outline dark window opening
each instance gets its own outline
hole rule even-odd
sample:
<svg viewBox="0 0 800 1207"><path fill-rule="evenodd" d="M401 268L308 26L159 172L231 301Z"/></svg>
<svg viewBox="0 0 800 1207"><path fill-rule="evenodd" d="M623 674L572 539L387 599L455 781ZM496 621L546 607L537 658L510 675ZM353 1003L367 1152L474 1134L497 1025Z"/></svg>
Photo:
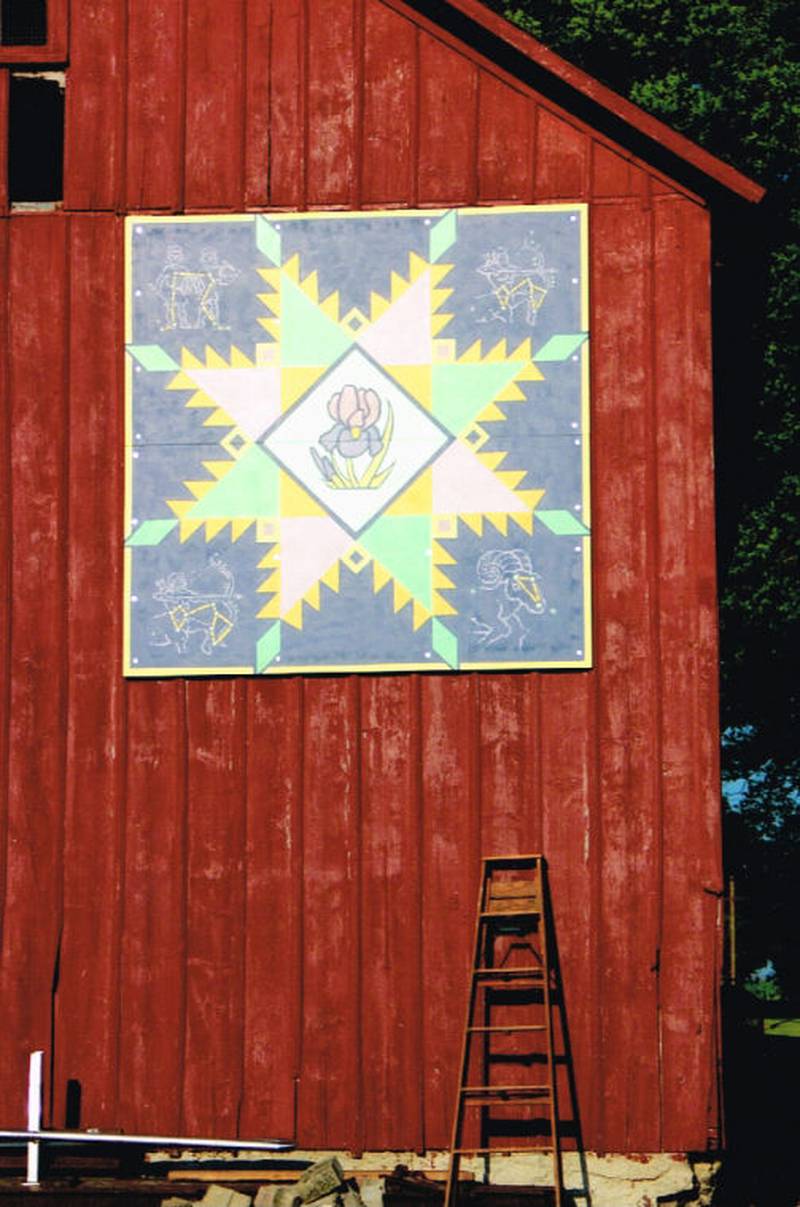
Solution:
<svg viewBox="0 0 800 1207"><path fill-rule="evenodd" d="M10 78L8 157L9 200L12 204L30 202L53 202L62 199L63 188L64 92L63 77L52 78L56 73L12 73Z"/></svg>
<svg viewBox="0 0 800 1207"><path fill-rule="evenodd" d="M0 0L0 44L7 46L32 46L45 45L47 41L47 0Z"/></svg>

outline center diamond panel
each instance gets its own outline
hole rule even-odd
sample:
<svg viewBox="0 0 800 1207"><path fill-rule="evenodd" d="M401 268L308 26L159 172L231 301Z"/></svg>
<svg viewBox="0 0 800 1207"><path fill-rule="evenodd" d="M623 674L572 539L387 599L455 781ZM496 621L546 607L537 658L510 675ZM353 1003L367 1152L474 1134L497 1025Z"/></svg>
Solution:
<svg viewBox="0 0 800 1207"><path fill-rule="evenodd" d="M362 349L352 348L273 426L262 440L263 447L349 532L356 535L375 519L454 438L440 425Z"/></svg>

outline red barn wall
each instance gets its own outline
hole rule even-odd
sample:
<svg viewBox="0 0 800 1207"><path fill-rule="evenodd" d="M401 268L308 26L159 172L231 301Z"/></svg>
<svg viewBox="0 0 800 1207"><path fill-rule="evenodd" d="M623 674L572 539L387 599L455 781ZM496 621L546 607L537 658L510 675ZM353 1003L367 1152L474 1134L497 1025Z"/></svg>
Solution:
<svg viewBox="0 0 800 1207"><path fill-rule="evenodd" d="M448 1142L480 854L539 849L548 856L585 1147L616 1152L703 1149L717 1128L716 1027L720 889L709 317L709 213L696 199L392 0L80 0L71 12L64 211L7 216L0 224L5 330L0 495L2 724L0 728L1 1097L6 1126L21 1123L27 1051L40 1046L54 1052L52 1124L63 1122L66 1079L82 1082L84 1125L184 1134L294 1134L304 1147L437 1148ZM122 463L122 214L126 212L556 202L591 203L594 671L132 682L121 680Z"/></svg>

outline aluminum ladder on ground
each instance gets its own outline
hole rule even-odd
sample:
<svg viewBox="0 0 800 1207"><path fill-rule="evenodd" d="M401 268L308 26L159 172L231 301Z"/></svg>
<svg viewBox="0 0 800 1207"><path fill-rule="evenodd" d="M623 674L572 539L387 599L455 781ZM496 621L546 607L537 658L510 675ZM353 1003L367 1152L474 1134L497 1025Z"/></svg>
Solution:
<svg viewBox="0 0 800 1207"><path fill-rule="evenodd" d="M552 1154L553 1184L551 1191L555 1207L562 1206L563 1185L553 1033L553 997L558 988L548 952L550 921L544 858L540 855L512 855L483 858L476 916L474 954L468 996L457 1100L451 1139L451 1156L444 1207L457 1207L459 1167L463 1156L491 1156L531 1152ZM545 1143L535 1141L543 1133ZM506 1144L504 1135L515 1139Z"/></svg>

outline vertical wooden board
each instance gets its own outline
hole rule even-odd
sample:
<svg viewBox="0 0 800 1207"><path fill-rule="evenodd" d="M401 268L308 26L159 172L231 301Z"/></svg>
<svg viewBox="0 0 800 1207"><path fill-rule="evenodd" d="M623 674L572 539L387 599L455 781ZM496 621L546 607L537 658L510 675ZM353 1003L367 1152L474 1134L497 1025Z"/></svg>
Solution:
<svg viewBox="0 0 800 1207"><path fill-rule="evenodd" d="M187 683L187 817L186 1018L182 1117L190 1135L236 1135L242 1089L245 901L244 868L245 820L244 783L245 761L244 685L232 679Z"/></svg>
<svg viewBox="0 0 800 1207"><path fill-rule="evenodd" d="M629 179L628 192L630 196L638 196L645 202L649 202L651 196L653 179L651 175L639 161L631 160L628 165L629 173Z"/></svg>
<svg viewBox="0 0 800 1207"><path fill-rule="evenodd" d="M245 37L244 92L245 115L244 128L244 207L266 207L269 203L270 112L271 86L270 61L275 15L272 0L247 0L245 8Z"/></svg>
<svg viewBox="0 0 800 1207"><path fill-rule="evenodd" d="M362 15L362 0L307 0L306 52L307 156L308 205L313 206L337 206L350 207L359 202L359 168L356 148L361 64L357 62L356 52Z"/></svg>
<svg viewBox="0 0 800 1207"><path fill-rule="evenodd" d="M127 10L126 178L125 196L127 209L181 209L183 194L183 163L185 8L186 0L136 0Z"/></svg>
<svg viewBox="0 0 800 1207"><path fill-rule="evenodd" d="M121 464L109 433L122 428L116 336L121 326L121 301L117 284L121 246L119 223L112 215L76 217L70 220L69 331L70 406L68 432L68 489L69 545L65 608L70 639L67 682L64 853L64 920L56 1019L56 1117L60 1122L67 1079L81 1081L83 1116L96 1127L117 1126L118 981L120 957L124 724L122 683L119 674L121 570L118 518L109 502L122 496Z"/></svg>
<svg viewBox="0 0 800 1207"><path fill-rule="evenodd" d="M185 207L190 210L239 210L242 205L244 175L245 47L244 0L226 0L223 20L218 0L191 0L187 8L186 45L185 170Z"/></svg>
<svg viewBox="0 0 800 1207"><path fill-rule="evenodd" d="M540 772L538 715L539 677L530 675L477 675L475 682L476 704L479 719L478 756L481 844L481 856L536 853L542 850L542 816L539 783ZM542 1053L541 1037L518 1034L494 1037L487 1050L527 1060ZM521 1015L517 1006L498 1005L492 1012L492 1024L530 1022L533 1014L528 1007ZM530 1064L508 1065L509 1081L525 1081ZM475 1044L474 1060L480 1055Z"/></svg>
<svg viewBox="0 0 800 1207"><path fill-rule="evenodd" d="M481 849L484 856L519 853L531 853L539 850L541 835L541 803L538 791L538 736L535 716L538 679L527 675L482 675L476 682L480 723L479 744L480 798L483 803L481 818Z"/></svg>
<svg viewBox="0 0 800 1207"><path fill-rule="evenodd" d="M270 87L268 171L268 192L269 204L276 207L304 207L306 193L306 150L307 144L305 82L306 77L305 62L306 31L305 0L280 0L273 10L270 49Z"/></svg>
<svg viewBox="0 0 800 1207"><path fill-rule="evenodd" d="M10 391L11 518L10 635L11 663L8 740L8 783L5 908L0 987L4 1026L5 1068L10 1090L9 1113L18 1119L24 1114L23 1093L28 1053L35 1048L49 1048L53 988L62 918L62 831L63 823L65 671L68 638L64 594L67 540L64 469L66 429L65 385L68 368L64 337L66 310L65 222L60 218L27 216L9 219L8 306L8 371Z"/></svg>
<svg viewBox="0 0 800 1207"><path fill-rule="evenodd" d="M660 1147L657 1115L658 1091L657 969L660 919L660 800L657 773L658 694L655 579L657 538L655 526L651 397L651 212L635 203L598 207L593 212L591 257L593 430L592 434L595 591L595 646L598 684L599 812L602 835L601 929L603 938L600 995L602 1081L605 1104L601 1135L605 1151L657 1151ZM637 1018L635 1036L631 1036L630 1017Z"/></svg>
<svg viewBox="0 0 800 1207"><path fill-rule="evenodd" d="M595 139L591 143L592 167L592 192L595 199L609 197L626 197L630 192L630 164L624 157Z"/></svg>
<svg viewBox="0 0 800 1207"><path fill-rule="evenodd" d="M361 937L364 965L362 1017L363 1021L365 1146L367 1150L420 1148L422 1140L420 1051L422 1044L420 807L418 683L414 676L366 679L362 688L361 716L363 749L362 800L362 908Z"/></svg>
<svg viewBox="0 0 800 1207"><path fill-rule="evenodd" d="M0 631L0 937L3 932L7 854L6 845L8 817L8 770L10 703L10 674L11 662L10 639L11 557L12 551L11 490L12 483L11 410L9 386L8 289L0 292L0 346L3 352L0 361L0 601L2 601ZM8 245L9 223L3 221L0 225L0 280L8 280ZM0 1069L0 1093L11 1090L5 1084Z"/></svg>
<svg viewBox="0 0 800 1207"><path fill-rule="evenodd" d="M649 198L652 177L637 160L627 158L597 139L593 139L591 145L592 161L591 165L592 193L595 198L600 199L610 198L631 199L638 196L646 202Z"/></svg>
<svg viewBox="0 0 800 1207"><path fill-rule="evenodd" d="M713 893L721 888L716 701L716 631L714 615L714 538L712 492L712 411L710 366L708 213L687 201L676 199L655 204L655 310L658 429L658 483L660 614L664 831L664 910L665 928L661 954L664 1138L665 1148L703 1148L707 1139L710 1071L713 1067L713 1010L718 958L717 911Z"/></svg>
<svg viewBox="0 0 800 1207"><path fill-rule="evenodd" d="M478 188L481 201L528 202L533 190L535 104L529 97L517 91L488 72L482 71L479 78L478 177Z"/></svg>
<svg viewBox="0 0 800 1207"><path fill-rule="evenodd" d="M365 206L414 202L416 146L418 137L416 58L417 33L414 25L377 0L367 0L365 16L363 105L363 131L360 152L362 163L362 199Z"/></svg>
<svg viewBox="0 0 800 1207"><path fill-rule="evenodd" d="M4 169L0 174L0 214L4 214L8 207L8 172L5 166L8 162L8 111L10 72L3 67L0 71L0 164L4 165Z"/></svg>
<svg viewBox="0 0 800 1207"><path fill-rule="evenodd" d="M0 373L0 590L2 626L0 630L0 944L0 984L14 984L6 970L5 941L8 914L7 887L11 854L8 847L9 829L9 763L11 700L11 567L13 529L11 511L12 474L11 407L9 372L9 318L8 311L9 291L6 287L0 294L0 346L2 350ZM18 1108L13 1118L24 1124L24 1107L20 1075L24 1077L24 1049L21 1045L15 1057L0 1062L0 1094L5 1103L17 1102ZM4 221L0 223L0 279L8 282L10 222ZM6 72L0 72L0 100L6 76ZM6 112L0 109L0 118Z"/></svg>
<svg viewBox="0 0 800 1207"><path fill-rule="evenodd" d="M133 1133L181 1134L186 977L186 839L185 708L182 682L137 680L126 682L127 746L122 954L120 973L119 1125Z"/></svg>
<svg viewBox="0 0 800 1207"><path fill-rule="evenodd" d="M477 118L478 70L470 60L426 33L421 33L419 47L419 94L420 98L418 187L421 204L445 203L449 205L474 203L477 195Z"/></svg>
<svg viewBox="0 0 800 1207"><path fill-rule="evenodd" d="M589 139L588 135L541 106L538 111L536 154L535 189L535 200L544 202L561 198L580 198L587 195L589 187Z"/></svg>
<svg viewBox="0 0 800 1207"><path fill-rule="evenodd" d="M122 193L124 111L125 39L125 0L85 0L81 4L73 5L71 15L69 84L66 90L64 200L65 208L93 210L116 208Z"/></svg>
<svg viewBox="0 0 800 1207"><path fill-rule="evenodd" d="M570 1085L563 1066L558 1083L560 1116L564 1121L563 1136L569 1147L600 1148L596 1086L598 1082L599 1010L587 1006L596 1001L599 954L597 893L599 889L601 852L596 815L597 777L596 712L596 678L595 674L540 675L539 739L543 822L541 848L547 863L554 936L552 956L560 967L563 1011L557 1035L569 1042L575 1086Z"/></svg>
<svg viewBox="0 0 800 1207"><path fill-rule="evenodd" d="M295 1083L299 1070L302 1023L302 893L303 687L300 678L275 679L247 684L246 792L247 796L244 1038L244 1089L240 1128L243 1135L295 1136Z"/></svg>
<svg viewBox="0 0 800 1207"><path fill-rule="evenodd" d="M362 1055L360 1004L361 953L359 949L360 807L359 693L357 677L308 680L305 685L303 854L304 926L303 1036L297 1141L300 1147L345 1147L359 1151L363 1146L363 1119L360 1086Z"/></svg>
<svg viewBox="0 0 800 1207"><path fill-rule="evenodd" d="M457 1090L458 1068L465 1017L480 865L480 806L478 798L477 720L474 676L426 676L422 677L423 883L422 895L423 939L424 1037L422 1056L425 1080L424 1144L429 1149L449 1146Z"/></svg>

